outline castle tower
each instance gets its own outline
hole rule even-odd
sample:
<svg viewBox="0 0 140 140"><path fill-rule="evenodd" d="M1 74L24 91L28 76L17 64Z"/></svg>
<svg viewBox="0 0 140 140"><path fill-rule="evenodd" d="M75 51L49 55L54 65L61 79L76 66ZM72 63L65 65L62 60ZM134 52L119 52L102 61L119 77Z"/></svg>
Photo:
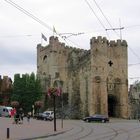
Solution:
<svg viewBox="0 0 140 140"><path fill-rule="evenodd" d="M67 73L66 69L67 67L67 54L65 44L59 42L57 37L52 36L49 41L49 45L42 47L40 43L37 47L37 73L40 78L42 81L43 89L46 90L47 86L52 86L55 80L57 80L66 81L66 77ZM48 83L48 81L51 81L51 83ZM45 81L46 79L47 81Z"/></svg>
<svg viewBox="0 0 140 140"><path fill-rule="evenodd" d="M128 76L127 65L128 67L127 58L127 45L126 41L117 40L117 42L113 41L109 41L105 38L100 37L96 38L92 38L90 42L91 44L91 73L92 83L91 98L90 105L93 110L91 108L91 113L95 113L108 114L109 116L127 118L128 116L128 79L127 81Z"/></svg>

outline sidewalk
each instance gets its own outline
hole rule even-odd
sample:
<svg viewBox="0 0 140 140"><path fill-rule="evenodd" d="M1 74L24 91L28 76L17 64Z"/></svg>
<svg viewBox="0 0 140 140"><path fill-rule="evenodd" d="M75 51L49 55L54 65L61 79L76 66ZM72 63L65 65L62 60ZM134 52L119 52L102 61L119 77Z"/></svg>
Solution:
<svg viewBox="0 0 140 140"><path fill-rule="evenodd" d="M60 120L56 120L56 131L54 131L54 122L52 121L44 121L32 119L31 118L30 123L28 123L26 118L24 118L23 124L13 124L13 119L11 118L5 118L1 117L0 120L0 140L25 140L29 140L33 138L46 137L53 135L55 135L66 132L67 131L73 127L69 125L69 127L65 121L64 119L63 122L63 129L62 126L62 121ZM9 139L7 139L7 128L11 129L10 130L10 135Z"/></svg>

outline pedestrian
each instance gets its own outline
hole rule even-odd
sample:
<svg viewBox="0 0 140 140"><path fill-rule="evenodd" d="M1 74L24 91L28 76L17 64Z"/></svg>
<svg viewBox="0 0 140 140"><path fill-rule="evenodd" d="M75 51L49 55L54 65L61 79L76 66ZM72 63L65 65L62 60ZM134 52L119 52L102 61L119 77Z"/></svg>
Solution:
<svg viewBox="0 0 140 140"><path fill-rule="evenodd" d="M30 120L30 114L28 112L27 117L27 121L29 124Z"/></svg>
<svg viewBox="0 0 140 140"><path fill-rule="evenodd" d="M17 112L14 117L14 120L16 124L18 124L20 120L19 115Z"/></svg>
<svg viewBox="0 0 140 140"><path fill-rule="evenodd" d="M21 124L23 124L23 122L24 114L22 113L20 117L21 119Z"/></svg>

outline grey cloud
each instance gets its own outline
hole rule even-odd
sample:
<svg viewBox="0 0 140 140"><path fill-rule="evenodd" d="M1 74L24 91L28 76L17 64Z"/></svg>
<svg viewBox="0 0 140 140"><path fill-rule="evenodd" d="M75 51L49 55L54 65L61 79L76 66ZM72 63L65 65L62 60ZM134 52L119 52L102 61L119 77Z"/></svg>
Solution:
<svg viewBox="0 0 140 140"><path fill-rule="evenodd" d="M0 61L1 65L10 64L10 65L13 64L18 64L16 65L25 64L36 64L36 56L35 52L28 51L24 50L14 50L14 52L11 48L11 50L4 48L0 48Z"/></svg>

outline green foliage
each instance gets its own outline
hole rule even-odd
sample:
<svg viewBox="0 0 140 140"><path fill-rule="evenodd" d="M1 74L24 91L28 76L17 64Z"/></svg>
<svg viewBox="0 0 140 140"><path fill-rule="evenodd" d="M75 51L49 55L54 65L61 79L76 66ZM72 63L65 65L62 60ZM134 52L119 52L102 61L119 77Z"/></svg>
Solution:
<svg viewBox="0 0 140 140"><path fill-rule="evenodd" d="M25 113L31 111L32 109L32 105L34 105L35 101L40 100L42 96L42 91L40 81L38 78L37 79L34 73L31 73L31 75L27 74L23 74L21 78L20 75L21 74L15 74L14 76L13 91L11 99L13 101L18 101L20 105L20 107L22 107Z"/></svg>

